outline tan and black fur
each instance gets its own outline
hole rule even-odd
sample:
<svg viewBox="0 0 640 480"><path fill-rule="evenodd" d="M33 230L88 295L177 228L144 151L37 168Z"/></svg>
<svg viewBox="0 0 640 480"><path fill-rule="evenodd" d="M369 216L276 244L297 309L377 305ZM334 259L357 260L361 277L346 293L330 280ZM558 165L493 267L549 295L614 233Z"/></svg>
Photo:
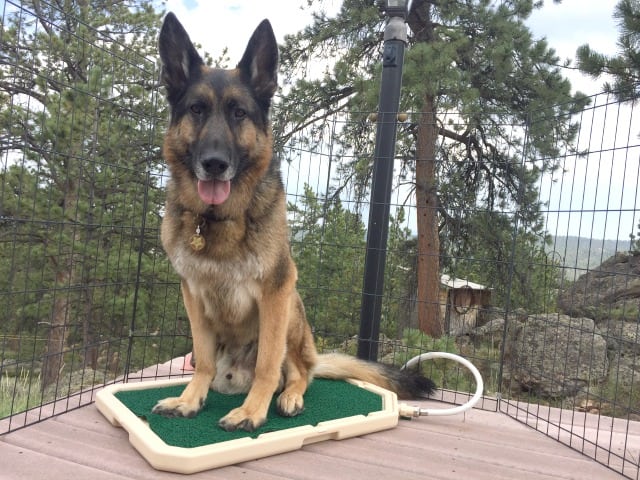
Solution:
<svg viewBox="0 0 640 480"><path fill-rule="evenodd" d="M281 415L292 416L303 411L303 394L314 375L332 378L357 378L412 396L431 393L434 385L430 380L344 355L317 355L301 299L296 290L297 271L290 254L285 208L286 204L279 163L273 154L269 112L272 98L276 90L278 59L277 44L269 22L265 20L256 29L237 68L229 70L206 67L186 32L171 12L166 17L160 33L159 47L162 64L162 76L171 110L171 116L163 147L163 153L171 174L161 234L163 246L180 278L184 302L191 326L196 363L194 375L180 397L161 400L152 411L168 416L194 417L203 406L210 384L225 392L224 381L233 378L232 366L237 369L235 390L249 391L244 403L219 421L221 428L253 430L264 423L271 397L280 389L277 405Z"/></svg>

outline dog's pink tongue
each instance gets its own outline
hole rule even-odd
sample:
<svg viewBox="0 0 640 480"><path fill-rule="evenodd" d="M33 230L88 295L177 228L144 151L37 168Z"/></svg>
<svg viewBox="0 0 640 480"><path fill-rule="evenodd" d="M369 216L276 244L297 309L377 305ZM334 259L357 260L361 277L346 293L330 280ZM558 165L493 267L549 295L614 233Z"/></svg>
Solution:
<svg viewBox="0 0 640 480"><path fill-rule="evenodd" d="M206 181L202 180L198 180L198 192L201 200L207 204L214 205L219 205L226 201L230 193L230 181L208 180Z"/></svg>

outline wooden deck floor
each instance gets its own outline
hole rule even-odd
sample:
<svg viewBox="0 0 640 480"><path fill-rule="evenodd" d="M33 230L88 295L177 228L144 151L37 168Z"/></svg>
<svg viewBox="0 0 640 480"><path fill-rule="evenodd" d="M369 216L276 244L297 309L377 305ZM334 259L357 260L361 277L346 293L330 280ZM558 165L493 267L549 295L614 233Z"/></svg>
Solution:
<svg viewBox="0 0 640 480"><path fill-rule="evenodd" d="M381 478L396 479L596 479L600 480L619 479L621 475L549 437L500 412L476 409L464 415L445 417L425 417L403 421L394 429L340 441L327 441L305 446L301 450L190 475L194 479L360 479L369 480ZM90 479L95 480L174 478L178 475L152 469L130 444L124 429L111 426L91 402L94 392L58 408L67 408L87 404L76 409L0 436L0 479ZM640 426L625 427L624 449L640 452ZM169 365L145 372L155 376L169 373ZM14 428L21 422L31 422L27 415L13 418ZM0 432L8 430L8 418L0 422ZM625 472L631 478L637 478L636 467ZM437 401L415 403L433 408ZM46 416L47 412L39 411L37 415Z"/></svg>

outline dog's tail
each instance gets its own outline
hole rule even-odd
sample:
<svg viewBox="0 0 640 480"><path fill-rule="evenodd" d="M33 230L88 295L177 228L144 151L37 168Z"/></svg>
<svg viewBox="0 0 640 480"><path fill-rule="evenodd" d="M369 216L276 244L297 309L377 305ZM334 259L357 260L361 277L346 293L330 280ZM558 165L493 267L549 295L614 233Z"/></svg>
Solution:
<svg viewBox="0 0 640 480"><path fill-rule="evenodd" d="M362 360L349 355L337 353L318 354L318 360L313 372L313 377L332 379L344 379L351 378L370 383L397 393L399 398L408 399L428 396L434 392L436 387L433 381L414 370L402 370L384 364Z"/></svg>

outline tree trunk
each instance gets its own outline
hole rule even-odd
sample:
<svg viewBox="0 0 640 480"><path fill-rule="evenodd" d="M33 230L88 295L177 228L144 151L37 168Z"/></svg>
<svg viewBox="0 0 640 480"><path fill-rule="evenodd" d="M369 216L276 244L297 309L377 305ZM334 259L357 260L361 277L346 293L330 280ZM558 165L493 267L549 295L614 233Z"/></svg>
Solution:
<svg viewBox="0 0 640 480"><path fill-rule="evenodd" d="M82 313L82 328L83 362L83 368L89 367L94 370L98 370L99 346L96 337L93 332L94 325L92 325L93 315L93 298L88 289L84 289L81 296L84 297L84 305L81 311Z"/></svg>
<svg viewBox="0 0 640 480"><path fill-rule="evenodd" d="M434 97L427 94L424 99L424 103L417 132L416 153L416 196L418 237L417 260L417 304L418 322L420 330L435 338L441 337L443 331L440 315L439 295L440 281L439 257L440 253L437 188L436 183L436 162L435 157L438 135L434 105Z"/></svg>
<svg viewBox="0 0 640 480"><path fill-rule="evenodd" d="M55 278L54 302L46 348L43 358L41 381L42 392L50 385L55 384L59 381L60 374L64 364L65 347L69 336L72 311L72 299L74 294L70 287L74 285L76 277L76 266L77 262L73 245L81 245L81 237L79 231L75 228L69 233L70 238L63 234L62 239L68 238L70 244L66 246L67 253L62 255L58 258L51 258L56 271ZM78 194L77 183L69 180L66 186L64 205L71 212L76 212L78 205ZM60 261L61 257L65 261Z"/></svg>
<svg viewBox="0 0 640 480"><path fill-rule="evenodd" d="M43 392L50 385L57 383L59 378L60 373L64 365L63 357L69 331L68 326L68 321L70 313L70 305L69 292L61 289L56 292L56 298L54 302L51 324L49 330L45 353L43 357L41 380L41 387ZM58 272L56 275L56 285L63 287L68 286L71 276L70 269L68 271Z"/></svg>

